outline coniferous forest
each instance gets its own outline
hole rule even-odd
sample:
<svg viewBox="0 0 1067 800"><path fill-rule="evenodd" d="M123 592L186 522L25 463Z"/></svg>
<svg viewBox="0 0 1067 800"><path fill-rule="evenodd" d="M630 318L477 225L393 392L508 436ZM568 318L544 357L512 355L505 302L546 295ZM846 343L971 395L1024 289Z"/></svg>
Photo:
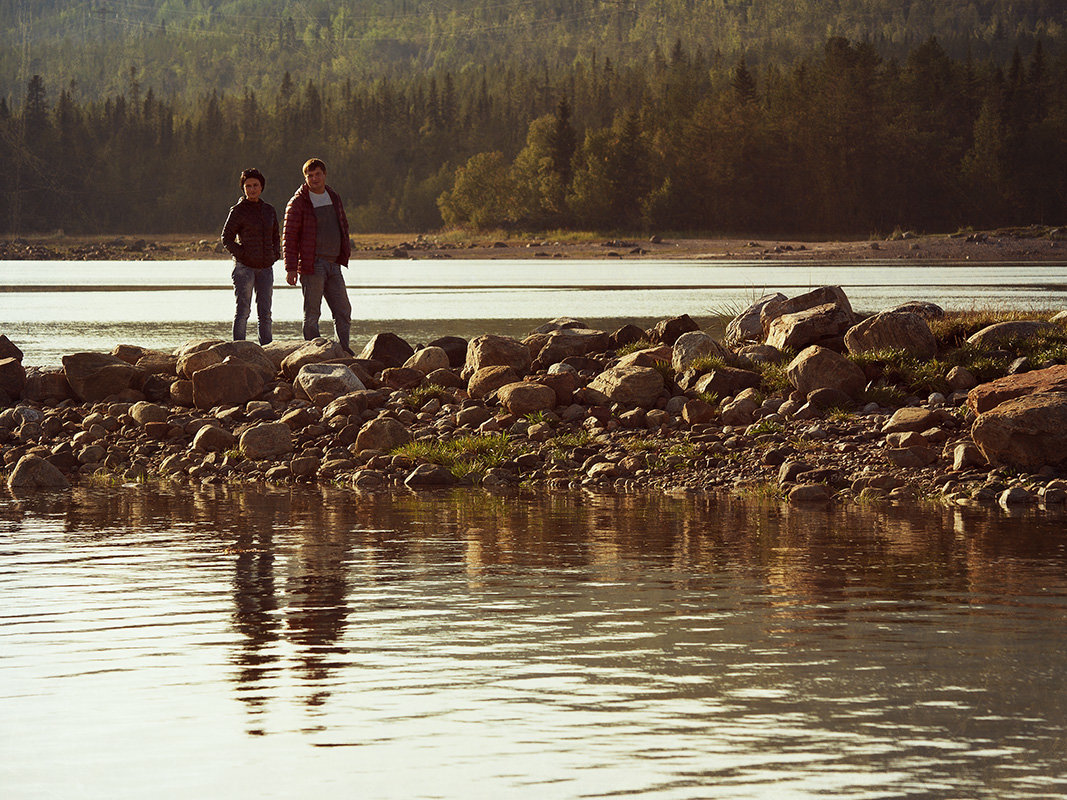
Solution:
<svg viewBox="0 0 1067 800"><path fill-rule="evenodd" d="M330 183L343 194L354 232L427 231L445 226L814 235L865 235L905 228L934 232L973 226L1064 223L1067 191L1067 13L1058 2L883 2L879 0L661 0L646 3L591 0L284 2L237 0L94 0L0 0L0 232L164 233L214 230L237 195L241 168L257 165L267 176L266 198L280 208L300 181L300 164L312 155L328 162Z"/></svg>

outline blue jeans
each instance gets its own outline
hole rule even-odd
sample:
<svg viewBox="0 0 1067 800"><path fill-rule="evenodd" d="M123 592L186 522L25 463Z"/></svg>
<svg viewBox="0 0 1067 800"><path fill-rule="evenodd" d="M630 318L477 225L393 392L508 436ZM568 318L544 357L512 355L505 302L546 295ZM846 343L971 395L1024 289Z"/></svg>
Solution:
<svg viewBox="0 0 1067 800"><path fill-rule="evenodd" d="M306 341L320 337L319 322L322 300L325 299L333 317L337 340L345 351L351 353L349 344L351 321L351 307L340 265L317 257L314 263L314 274L303 274L299 276L303 297L303 336Z"/></svg>
<svg viewBox="0 0 1067 800"><path fill-rule="evenodd" d="M236 310L233 326L233 340L246 340L247 322L250 315L252 294L254 289L256 299L259 343L264 346L272 341L272 320L271 313L273 282L273 268L254 269L236 261L232 274L236 300Z"/></svg>

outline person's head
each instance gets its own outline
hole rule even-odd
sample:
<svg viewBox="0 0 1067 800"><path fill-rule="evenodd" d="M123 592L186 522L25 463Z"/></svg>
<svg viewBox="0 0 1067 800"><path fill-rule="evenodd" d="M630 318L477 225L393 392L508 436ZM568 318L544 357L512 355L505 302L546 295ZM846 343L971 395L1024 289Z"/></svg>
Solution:
<svg viewBox="0 0 1067 800"><path fill-rule="evenodd" d="M242 190L246 198L253 201L258 199L265 185L265 179L262 173L256 168L250 168L242 171L240 178Z"/></svg>
<svg viewBox="0 0 1067 800"><path fill-rule="evenodd" d="M322 193L325 189L325 181L326 167L324 162L320 159L316 158L312 158L305 162L302 170L305 178L305 182L309 189L316 193Z"/></svg>

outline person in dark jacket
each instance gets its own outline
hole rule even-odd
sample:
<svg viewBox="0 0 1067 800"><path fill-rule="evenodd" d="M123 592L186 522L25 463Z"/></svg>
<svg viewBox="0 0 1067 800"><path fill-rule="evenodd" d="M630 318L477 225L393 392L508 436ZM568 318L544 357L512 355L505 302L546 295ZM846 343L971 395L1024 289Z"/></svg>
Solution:
<svg viewBox="0 0 1067 800"><path fill-rule="evenodd" d="M273 265L281 256L278 218L274 208L260 198L265 185L265 178L257 168L243 170L240 176L243 198L230 209L222 234L222 243L235 259L232 275L236 299L236 310L233 325L233 340L245 340L253 292L256 298L259 343L264 346L272 341L272 315Z"/></svg>
<svg viewBox="0 0 1067 800"><path fill-rule="evenodd" d="M326 300L333 316L336 336L342 348L350 354L351 306L341 268L348 265L351 252L348 223L340 196L325 182L326 168L322 160L313 157L303 164L304 182L293 195L284 211L283 250L288 285L296 285L299 276L303 297L303 334L305 341L318 338L322 299Z"/></svg>

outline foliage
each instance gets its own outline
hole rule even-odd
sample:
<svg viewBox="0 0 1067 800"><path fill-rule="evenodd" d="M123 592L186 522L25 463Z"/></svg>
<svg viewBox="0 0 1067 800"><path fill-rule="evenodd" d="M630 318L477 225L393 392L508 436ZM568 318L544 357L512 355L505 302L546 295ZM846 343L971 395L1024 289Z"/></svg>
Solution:
<svg viewBox="0 0 1067 800"><path fill-rule="evenodd" d="M511 457L512 453L512 445L508 434L494 434L462 437L444 441L414 441L395 448L392 453L410 458L417 461L445 466L458 478L471 473L481 474Z"/></svg>
<svg viewBox="0 0 1067 800"><path fill-rule="evenodd" d="M26 4L0 0L0 174L0 230L111 233L200 232L220 228L244 167L256 165L268 176L265 199L280 209L301 180L300 166L310 154L325 158L329 182L343 196L354 232L425 231L447 226L486 229L658 230L823 235L1061 222L1067 173L1067 10L1039 0L950 2L904 14L890 1L848 0L833 4L796 0L789 11L769 0L663 0L630 8L605 0L537 0L517 8L460 0L445 9L429 0L280 0L275 17L247 0L174 0L152 5L121 0L96 6L57 0Z"/></svg>

